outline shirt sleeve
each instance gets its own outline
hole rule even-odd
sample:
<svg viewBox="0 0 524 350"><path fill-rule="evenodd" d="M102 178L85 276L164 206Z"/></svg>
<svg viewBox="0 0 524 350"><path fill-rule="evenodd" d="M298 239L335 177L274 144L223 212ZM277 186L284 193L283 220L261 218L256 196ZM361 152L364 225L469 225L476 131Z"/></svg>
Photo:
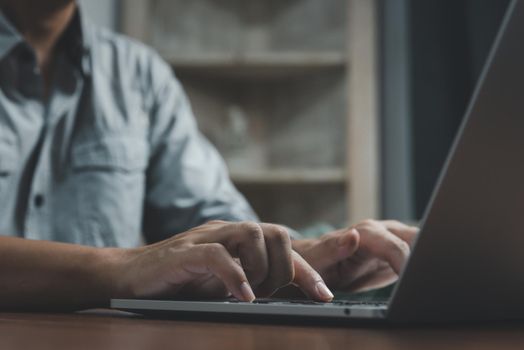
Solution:
<svg viewBox="0 0 524 350"><path fill-rule="evenodd" d="M231 221L258 220L257 216L245 199L232 184L223 160L217 151L199 131L188 100L180 84L169 69L164 69L164 83L155 91L150 116L150 158L147 173L143 226L146 242L156 242L214 219ZM166 80L165 74L169 74Z"/></svg>

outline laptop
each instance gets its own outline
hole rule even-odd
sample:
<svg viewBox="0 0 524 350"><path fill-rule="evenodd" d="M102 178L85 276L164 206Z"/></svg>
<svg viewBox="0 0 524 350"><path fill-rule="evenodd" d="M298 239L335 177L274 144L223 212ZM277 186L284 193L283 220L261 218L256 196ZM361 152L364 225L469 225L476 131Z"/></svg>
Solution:
<svg viewBox="0 0 524 350"><path fill-rule="evenodd" d="M233 301L192 301L112 299L110 307L142 313L157 311L177 313L228 315L262 315L330 319L378 320L390 322L436 322L504 320L524 319L524 39L524 0L513 0L509 6L465 116L422 221L421 230L408 261L388 302L361 302L338 300L328 303L309 301L275 300L259 300L252 303Z"/></svg>

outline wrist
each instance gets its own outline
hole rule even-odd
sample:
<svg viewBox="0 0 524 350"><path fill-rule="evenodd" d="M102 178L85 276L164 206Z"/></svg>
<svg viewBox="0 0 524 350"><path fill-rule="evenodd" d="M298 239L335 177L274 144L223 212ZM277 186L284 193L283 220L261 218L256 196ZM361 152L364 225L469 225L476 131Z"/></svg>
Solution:
<svg viewBox="0 0 524 350"><path fill-rule="evenodd" d="M112 298L117 298L130 297L131 295L127 286L125 274L130 249L116 248L100 248L96 250L96 255L94 259L94 276L97 276L99 285L104 299L107 303Z"/></svg>

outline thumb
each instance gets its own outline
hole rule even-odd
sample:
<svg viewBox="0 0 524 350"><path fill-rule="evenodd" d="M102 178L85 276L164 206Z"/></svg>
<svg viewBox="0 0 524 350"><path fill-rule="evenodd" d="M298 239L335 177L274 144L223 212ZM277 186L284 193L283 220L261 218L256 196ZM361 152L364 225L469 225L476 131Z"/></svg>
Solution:
<svg viewBox="0 0 524 350"><path fill-rule="evenodd" d="M337 263L343 261L355 254L359 247L360 236L357 230L353 228L349 229L345 229L332 232L321 237L317 245L313 247L307 259L314 265L316 269L321 271L332 266Z"/></svg>

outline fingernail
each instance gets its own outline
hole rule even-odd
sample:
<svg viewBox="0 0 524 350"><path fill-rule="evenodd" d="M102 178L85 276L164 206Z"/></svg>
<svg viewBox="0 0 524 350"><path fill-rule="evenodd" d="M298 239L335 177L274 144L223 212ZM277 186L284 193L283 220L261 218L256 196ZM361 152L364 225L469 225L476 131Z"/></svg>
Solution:
<svg viewBox="0 0 524 350"><path fill-rule="evenodd" d="M330 300L333 299L334 295L332 293L324 283L325 282L319 281L316 285L316 289L318 293L322 298L326 300Z"/></svg>
<svg viewBox="0 0 524 350"><path fill-rule="evenodd" d="M251 302L254 300L255 300L255 296L252 290L252 289L248 283L244 281L244 282L241 283L240 288L241 292L243 296L246 301Z"/></svg>

